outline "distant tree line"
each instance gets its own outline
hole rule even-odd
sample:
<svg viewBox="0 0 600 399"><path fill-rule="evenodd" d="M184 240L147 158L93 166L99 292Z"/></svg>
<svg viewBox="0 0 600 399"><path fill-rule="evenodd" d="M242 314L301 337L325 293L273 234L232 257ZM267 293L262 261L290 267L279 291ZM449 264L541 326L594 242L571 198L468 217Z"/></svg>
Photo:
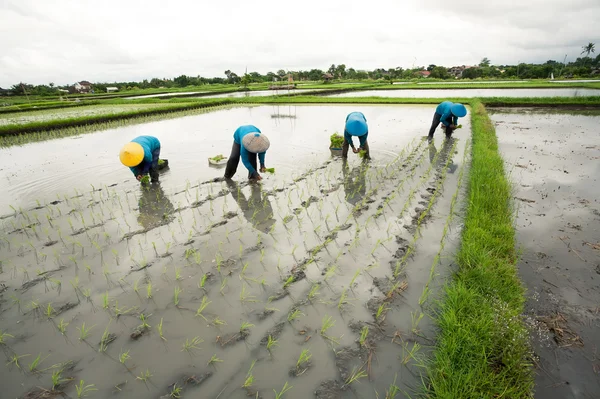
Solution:
<svg viewBox="0 0 600 399"><path fill-rule="evenodd" d="M494 79L498 78L515 79L527 79L566 78L600 76L600 56L590 57L596 50L593 42L583 47L582 56L568 63L550 60L542 64L519 63L518 65L493 65L488 58L484 58L477 66L449 68L432 64L427 67L404 69L400 67L392 68L378 68L371 71L357 70L353 68L347 68L345 64L332 65L326 70L317 69L293 71L280 70L263 74L256 72L243 73L241 76L230 70L224 71L224 77L205 78L207 77L181 75L174 78L154 78L137 82L93 83L96 92L105 92L107 87L117 87L120 91L155 88L180 88L213 84L236 84L245 86L255 83L287 82L290 76L295 82L300 81L363 80L386 81L420 79L427 75L429 79ZM56 86L52 83L45 85L35 85L19 83L1 93L5 95L56 95L58 89L66 90L69 86Z"/></svg>

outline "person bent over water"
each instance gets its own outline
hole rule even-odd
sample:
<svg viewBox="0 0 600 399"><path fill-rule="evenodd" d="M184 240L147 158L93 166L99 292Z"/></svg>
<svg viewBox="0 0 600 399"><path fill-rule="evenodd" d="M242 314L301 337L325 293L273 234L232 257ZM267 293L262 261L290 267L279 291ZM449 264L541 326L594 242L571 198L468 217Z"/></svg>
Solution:
<svg viewBox="0 0 600 399"><path fill-rule="evenodd" d="M367 143L368 129L366 119L363 113L359 112L353 112L347 115L345 124L344 135L344 142L342 150L342 157L347 159L348 150L350 146L355 154L361 151L365 151L365 158L370 158L368 142ZM359 137L360 147L356 149L353 142L353 136Z"/></svg>
<svg viewBox="0 0 600 399"><path fill-rule="evenodd" d="M428 135L428 139L432 139L434 135L435 130L440 123L441 122L444 127L446 137L450 137L458 125L458 117L464 117L467 113L466 107L462 104L458 103L453 103L449 101L444 101L438 105L435 112L430 130Z"/></svg>
<svg viewBox="0 0 600 399"><path fill-rule="evenodd" d="M142 181L143 177L149 174L152 182L159 182L158 164L161 146L160 142L157 138L150 136L139 136L128 143L120 150L120 159L122 163L130 169L138 181Z"/></svg>
<svg viewBox="0 0 600 399"><path fill-rule="evenodd" d="M266 172L265 159L266 152L270 146L269 140L256 126L250 125L244 125L239 127L234 133L234 142L232 148L231 154L228 160L225 172L225 178L230 179L235 175L240 158L245 167L248 169L248 179L263 180L258 172L257 157L260 162L260 172Z"/></svg>

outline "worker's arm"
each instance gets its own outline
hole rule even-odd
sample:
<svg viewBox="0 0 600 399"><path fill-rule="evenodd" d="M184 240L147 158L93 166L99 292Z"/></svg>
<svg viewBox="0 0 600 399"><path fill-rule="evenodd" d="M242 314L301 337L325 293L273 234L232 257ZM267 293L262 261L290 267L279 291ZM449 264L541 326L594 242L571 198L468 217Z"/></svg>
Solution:
<svg viewBox="0 0 600 399"><path fill-rule="evenodd" d="M359 137L360 145L361 148L364 148L365 144L367 141L368 132L364 134L365 135Z"/></svg>
<svg viewBox="0 0 600 399"><path fill-rule="evenodd" d="M252 177L253 178L257 176L258 174L257 172L251 164L249 158L249 153L242 144L240 151L240 154L242 162L249 172Z"/></svg>
<svg viewBox="0 0 600 399"><path fill-rule="evenodd" d="M260 171L262 172L266 172L265 159L266 152L261 152L263 153L259 153L258 156L260 164Z"/></svg>
<svg viewBox="0 0 600 399"><path fill-rule="evenodd" d="M456 126L458 125L458 118L457 116L453 116L453 122L452 124Z"/></svg>
<svg viewBox="0 0 600 399"><path fill-rule="evenodd" d="M346 141L350 146L350 147L354 149L355 147L353 143L352 137L345 129L344 133L344 137Z"/></svg>
<svg viewBox="0 0 600 399"><path fill-rule="evenodd" d="M440 119L443 125L446 126L450 126L448 125L451 124L451 112L449 110L442 114L442 115ZM450 119L450 123L447 121L449 121Z"/></svg>

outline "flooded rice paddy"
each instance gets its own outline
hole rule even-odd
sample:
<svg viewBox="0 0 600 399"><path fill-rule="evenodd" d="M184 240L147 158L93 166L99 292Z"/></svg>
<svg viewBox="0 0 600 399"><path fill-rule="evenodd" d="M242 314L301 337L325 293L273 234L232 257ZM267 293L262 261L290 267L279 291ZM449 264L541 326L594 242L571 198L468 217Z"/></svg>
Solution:
<svg viewBox="0 0 600 399"><path fill-rule="evenodd" d="M531 328L535 355L537 398L600 398L600 358L597 353L600 342L600 235L600 136L598 132L600 112L592 110L579 112L559 110L497 109L492 114L504 159L514 185L518 245L523 251L519 269L527 290L526 318Z"/></svg>
<svg viewBox="0 0 600 399"><path fill-rule="evenodd" d="M202 96L202 98L239 98L261 96L276 96L281 95L281 96L304 93L313 92L325 91L325 89L292 89L290 90L287 89L283 90L266 90L244 91L229 93L223 93L219 94L209 95Z"/></svg>
<svg viewBox="0 0 600 399"><path fill-rule="evenodd" d="M31 123L83 117L90 117L99 115L116 114L134 111L149 110L153 108L169 106L168 104L151 104L123 104L113 105L109 104L103 105L85 105L73 107L47 110L34 110L26 112L4 113L0 114L0 126L17 124L18 125L23 125ZM177 107L177 104L172 105Z"/></svg>
<svg viewBox="0 0 600 399"><path fill-rule="evenodd" d="M439 98L454 97L458 98L491 97L571 97L594 96L600 96L600 89L553 88L547 89L429 89L425 90L419 89L375 90L356 91L330 95L330 97L382 97L405 98Z"/></svg>
<svg viewBox="0 0 600 399"><path fill-rule="evenodd" d="M467 173L470 124L467 116L453 139L444 141L440 129L431 145L425 140L434 106L360 106L267 106L231 108L200 115L103 131L93 134L0 150L1 189L0 214L0 345L6 361L0 379L2 397L41 394L54 387L75 398L78 389L90 385L89 397L157 398L162 397L275 397L273 390L290 398L363 398L384 397L394 384L407 394L420 389L420 362L433 343L434 330L430 317L432 303L449 274L461 226L459 213ZM228 155L234 129L245 122L257 125L272 141L265 162L277 171L258 184L248 184L242 165L232 182L221 179L224 170L208 167L206 158L221 153ZM162 157L170 160L170 169L162 173L160 185L142 189L127 169L118 164L118 151L123 143L140 134L156 135L162 142ZM352 153L347 163L329 154L329 135L342 131L346 114L358 109L367 115L372 161L364 162Z"/></svg>

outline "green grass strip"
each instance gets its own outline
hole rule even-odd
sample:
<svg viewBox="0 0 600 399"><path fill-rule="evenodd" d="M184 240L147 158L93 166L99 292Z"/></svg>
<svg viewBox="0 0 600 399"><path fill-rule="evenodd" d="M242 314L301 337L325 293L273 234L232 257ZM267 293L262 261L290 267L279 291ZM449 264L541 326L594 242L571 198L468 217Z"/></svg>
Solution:
<svg viewBox="0 0 600 399"><path fill-rule="evenodd" d="M452 280L445 288L444 297L435 316L439 330L435 351L428 367L427 398L530 398L532 394L533 378L528 332L523 323L521 316L524 304L524 289L517 273L513 211L511 207L511 186L505 175L503 160L499 153L495 130L482 102L475 100L471 102L472 144L472 154L467 201L466 217L462 234L462 243L456 259L459 267Z"/></svg>

